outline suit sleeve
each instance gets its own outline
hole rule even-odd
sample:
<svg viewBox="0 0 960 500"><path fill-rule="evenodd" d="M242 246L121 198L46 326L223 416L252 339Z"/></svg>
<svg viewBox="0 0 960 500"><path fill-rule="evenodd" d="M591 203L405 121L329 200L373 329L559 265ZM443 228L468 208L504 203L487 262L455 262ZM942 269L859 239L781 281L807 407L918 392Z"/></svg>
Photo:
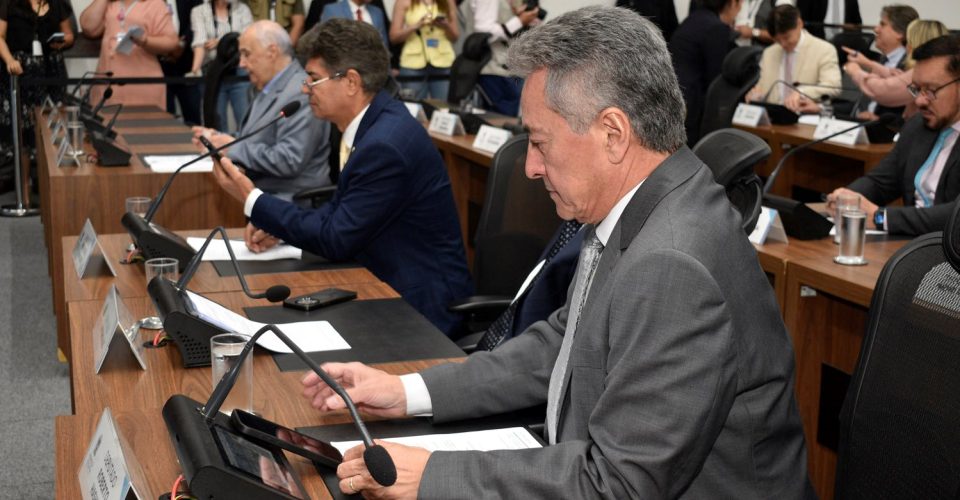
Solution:
<svg viewBox="0 0 960 500"><path fill-rule="evenodd" d="M734 39L733 30L723 23L719 25L712 26L709 34L701 38L701 47L702 51L700 55L703 59L704 67L704 89L708 88L715 78L720 75L724 60L730 49Z"/></svg>
<svg viewBox="0 0 960 500"><path fill-rule="evenodd" d="M227 153L230 158L241 163L249 170L275 178L293 178L300 175L315 149L317 141L326 141L329 136L329 123L315 118L308 110L302 110L281 121L275 126L275 138L274 142L251 140L245 141L231 147ZM285 92L280 98L280 105L285 105L290 92ZM306 107L305 97L297 96L302 106Z"/></svg>
<svg viewBox="0 0 960 500"><path fill-rule="evenodd" d="M732 324L721 290L702 264L689 256L670 249L638 256L629 267L618 273L609 312L609 332L581 332L577 335L609 335L609 350L600 367L570 367L602 380L603 390L587 421L587 436L535 450L487 452L433 452L427 464L419 490L420 498L672 498L681 495L700 470L724 424L737 392ZM445 415L448 397L433 399L435 414ZM471 359L454 374L470 373L479 365ZM523 384L498 387L501 392L525 391ZM541 362L540 353L527 353L528 359ZM534 342L523 335L510 342ZM488 389L481 391L475 399L487 398ZM537 391L545 386L537 380ZM434 397L430 379L425 378ZM488 357L500 356L495 350Z"/></svg>
<svg viewBox="0 0 960 500"><path fill-rule="evenodd" d="M835 48L826 42L819 44L816 50L811 50L810 55L817 58L817 86L800 86L799 89L803 92L813 97L817 98L826 95L826 96L835 97L841 93L842 80L838 60L838 56Z"/></svg>
<svg viewBox="0 0 960 500"><path fill-rule="evenodd" d="M392 219L401 216L404 207L413 197L409 171L411 167L397 149L386 143L373 143L355 152L351 158L349 187L345 188L341 185L332 200L318 209L304 209L269 195L263 195L258 198L251 214L251 220L255 226L294 245L334 261L350 260L370 244L381 228L388 225Z"/></svg>
<svg viewBox="0 0 960 500"><path fill-rule="evenodd" d="M932 232L941 231L946 227L956 206L956 200L948 203L938 204L928 208L920 208L904 206L887 207L887 226L890 233L910 235L920 235Z"/></svg>

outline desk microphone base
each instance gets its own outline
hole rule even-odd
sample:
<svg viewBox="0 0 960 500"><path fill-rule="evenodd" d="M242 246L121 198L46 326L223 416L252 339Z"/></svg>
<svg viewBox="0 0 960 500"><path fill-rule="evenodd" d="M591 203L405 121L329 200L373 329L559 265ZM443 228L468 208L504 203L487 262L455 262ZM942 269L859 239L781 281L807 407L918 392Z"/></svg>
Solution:
<svg viewBox="0 0 960 500"><path fill-rule="evenodd" d="M13 218L30 217L40 215L40 208L36 206L17 204L12 205L5 205L0 208L0 217L9 217Z"/></svg>

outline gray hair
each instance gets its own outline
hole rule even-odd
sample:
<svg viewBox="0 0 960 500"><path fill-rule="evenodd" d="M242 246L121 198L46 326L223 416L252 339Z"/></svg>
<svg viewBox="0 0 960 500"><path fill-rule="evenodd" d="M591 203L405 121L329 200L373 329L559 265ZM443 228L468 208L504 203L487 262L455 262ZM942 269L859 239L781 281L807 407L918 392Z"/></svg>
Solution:
<svg viewBox="0 0 960 500"><path fill-rule="evenodd" d="M610 107L619 108L628 115L633 132L645 147L657 152L672 153L686 142L684 126L685 105L662 34L654 24L632 11L624 8L593 6L569 12L529 31L513 43L509 51L509 68L524 78L543 68L547 73L545 94L547 104L567 121L573 131L582 135L601 110Z"/></svg>
<svg viewBox="0 0 960 500"><path fill-rule="evenodd" d="M253 22L247 29L252 32L262 47L266 48L274 44L282 55L292 57L294 53L291 38L285 29L276 22L268 20L262 20Z"/></svg>

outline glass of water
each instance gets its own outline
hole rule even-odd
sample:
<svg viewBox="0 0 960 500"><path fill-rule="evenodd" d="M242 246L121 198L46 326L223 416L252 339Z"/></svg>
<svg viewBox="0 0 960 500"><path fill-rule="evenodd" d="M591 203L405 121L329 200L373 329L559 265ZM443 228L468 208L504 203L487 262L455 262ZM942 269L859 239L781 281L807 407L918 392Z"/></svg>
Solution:
<svg viewBox="0 0 960 500"><path fill-rule="evenodd" d="M862 210L856 209L854 210L845 210L840 213L839 230L840 238L839 251L839 255L834 259L836 263L844 265L863 265L867 263L864 257L864 252L866 229L866 214Z"/></svg>
<svg viewBox="0 0 960 500"><path fill-rule="evenodd" d="M174 258L163 257L159 258L150 259L145 262L145 275L147 286L156 277L161 277L169 281L176 282L179 277L179 261ZM153 329L162 329L163 325L161 319L156 316L152 316L141 319L140 323L142 328Z"/></svg>
<svg viewBox="0 0 960 500"><path fill-rule="evenodd" d="M211 337L211 348L212 388L216 389L221 380L235 368L240 360L245 346L251 338L249 335L238 333L224 333ZM253 353L249 353L242 361L236 381L220 408L220 411L230 414L234 409L238 409L253 413Z"/></svg>
<svg viewBox="0 0 960 500"><path fill-rule="evenodd" d="M135 197L128 197L125 201L125 211L133 213L143 218L144 218L152 201L150 197L137 196Z"/></svg>
<svg viewBox="0 0 960 500"><path fill-rule="evenodd" d="M838 195L835 201L835 209L833 214L835 226L834 243L840 244L840 234L841 212L848 210L856 210L860 209L860 195L856 193L846 192Z"/></svg>

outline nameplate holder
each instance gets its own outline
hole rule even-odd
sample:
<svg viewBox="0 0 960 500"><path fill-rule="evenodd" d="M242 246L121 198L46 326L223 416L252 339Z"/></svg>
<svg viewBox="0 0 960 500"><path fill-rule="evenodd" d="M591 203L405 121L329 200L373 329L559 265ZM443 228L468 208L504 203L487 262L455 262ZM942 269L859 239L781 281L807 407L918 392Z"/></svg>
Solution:
<svg viewBox="0 0 960 500"><path fill-rule="evenodd" d="M422 123L427 123L428 121L425 111L422 104L413 102L404 102L404 104L411 115L418 121Z"/></svg>
<svg viewBox="0 0 960 500"><path fill-rule="evenodd" d="M53 126L51 130L51 140L54 145L59 145L62 141L66 142L66 123L63 117L58 115L53 122Z"/></svg>
<svg viewBox="0 0 960 500"><path fill-rule="evenodd" d="M50 112L55 109L56 109L56 105L52 99L48 94L45 98L41 108L41 113L44 114Z"/></svg>
<svg viewBox="0 0 960 500"><path fill-rule="evenodd" d="M512 133L504 129L487 125L481 125L473 144L474 148L491 153L496 153L500 148L505 143L512 137Z"/></svg>
<svg viewBox="0 0 960 500"><path fill-rule="evenodd" d="M91 439L77 474L83 500L125 500L132 499L143 500L154 499L158 496L151 492L143 470L136 458L129 443L119 431L109 406L102 413L95 432Z"/></svg>
<svg viewBox="0 0 960 500"><path fill-rule="evenodd" d="M765 107L743 103L740 103L737 107L733 116L732 123L736 125L756 127L762 125L770 125L771 121Z"/></svg>
<svg viewBox="0 0 960 500"><path fill-rule="evenodd" d="M46 124L48 128L51 128L54 122L57 118L59 114L59 107L53 106L50 110L48 116L47 114L47 119ZM48 98L49 100L49 95Z"/></svg>
<svg viewBox="0 0 960 500"><path fill-rule="evenodd" d="M98 240L97 235L89 218L85 222L77 241L72 251L72 257L77 275L79 280L91 276L107 275L104 271L108 271L110 275L115 277L116 273Z"/></svg>
<svg viewBox="0 0 960 500"><path fill-rule="evenodd" d="M68 141L65 140L59 143L57 150L56 164L58 167L63 166L63 161L67 158L68 154L67 154L70 149L70 145ZM71 162L75 163L71 154Z"/></svg>
<svg viewBox="0 0 960 500"><path fill-rule="evenodd" d="M856 122L841 120L821 118L814 132L813 138L816 140L858 125ZM827 140L829 142L851 146L858 144L868 144L869 142L864 127L859 127Z"/></svg>
<svg viewBox="0 0 960 500"><path fill-rule="evenodd" d="M444 111L438 109L432 116L429 126L429 131L448 136L464 135L465 131L459 116L455 114Z"/></svg>
<svg viewBox="0 0 960 500"><path fill-rule="evenodd" d="M759 245L763 245L767 240L788 243L788 239L782 222L776 209L771 208L764 206L761 209L757 224L752 232L749 236L749 240L753 243Z"/></svg>
<svg viewBox="0 0 960 500"><path fill-rule="evenodd" d="M139 341L139 324L132 317L119 295L116 285L112 285L106 297L99 317L92 332L93 340L93 349L95 373L99 373L109 352L115 352L116 361L125 362L129 360L129 353L137 361L141 369L146 370L147 366L143 355L144 347Z"/></svg>

